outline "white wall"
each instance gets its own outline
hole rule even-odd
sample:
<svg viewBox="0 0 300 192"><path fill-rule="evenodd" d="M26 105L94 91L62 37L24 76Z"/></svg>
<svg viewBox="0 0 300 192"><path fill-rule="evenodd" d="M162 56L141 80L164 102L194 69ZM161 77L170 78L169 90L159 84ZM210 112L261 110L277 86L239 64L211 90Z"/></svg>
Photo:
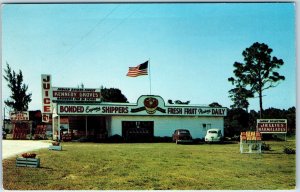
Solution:
<svg viewBox="0 0 300 192"><path fill-rule="evenodd" d="M211 128L216 128L221 129L223 136L224 134L224 121L223 117L182 117L150 116L111 116L111 127L108 127L110 136L115 134L122 135L122 121L154 121L154 136L172 136L173 132L177 129L187 129L190 131L193 138L201 138L205 137L206 132L208 128L203 128L203 124L211 124Z"/></svg>

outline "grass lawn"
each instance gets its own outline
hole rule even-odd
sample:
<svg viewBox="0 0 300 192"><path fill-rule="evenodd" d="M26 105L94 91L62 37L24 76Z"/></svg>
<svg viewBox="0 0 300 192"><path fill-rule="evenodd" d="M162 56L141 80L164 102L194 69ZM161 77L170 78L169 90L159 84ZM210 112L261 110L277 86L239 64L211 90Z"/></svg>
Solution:
<svg viewBox="0 0 300 192"><path fill-rule="evenodd" d="M116 190L120 189L125 190L157 190L162 189L183 190L187 189L192 190L213 190L224 189L228 190L243 189L253 190L264 189L274 190L277 189L295 189L296 181L296 166L295 155L288 155L283 153L283 145L289 145L295 147L295 140L286 142L266 142L271 145L272 151L265 152L264 154L239 154L239 144L219 144L177 145L173 143L154 143L112 144L86 143L62 143L63 151L49 151L45 149L37 151L38 156L41 160L41 168L27 168L15 166L15 158L8 159L3 161L3 183L4 189L11 190L58 190L62 189L67 190Z"/></svg>

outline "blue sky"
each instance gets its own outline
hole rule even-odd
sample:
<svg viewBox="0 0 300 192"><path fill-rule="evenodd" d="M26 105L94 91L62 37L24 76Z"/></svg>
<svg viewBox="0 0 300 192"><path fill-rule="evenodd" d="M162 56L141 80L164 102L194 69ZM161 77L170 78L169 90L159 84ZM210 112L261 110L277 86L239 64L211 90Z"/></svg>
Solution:
<svg viewBox="0 0 300 192"><path fill-rule="evenodd" d="M234 87L226 80L233 75L233 65L235 61L243 62L242 51L256 42L268 44L273 50L272 55L284 60L285 64L277 71L287 78L275 88L264 91L263 107L288 108L296 105L295 7L293 3L219 3L161 4L153 3L151 4L7 4L2 7L2 73L7 61L14 70L23 70L24 80L33 96L28 110L41 109L41 74L52 74L52 86L59 87L76 87L82 83L88 88L111 87L119 88L130 102L136 102L139 96L150 93L149 84L149 76L143 76L132 78L126 76L129 67L133 67L150 59L150 67L152 90L152 94L161 96L166 100L190 100L192 104L209 104L215 101L228 108L232 103L227 92ZM2 98L7 99L10 93L2 77ZM250 109L259 110L259 103L258 98L250 99Z"/></svg>

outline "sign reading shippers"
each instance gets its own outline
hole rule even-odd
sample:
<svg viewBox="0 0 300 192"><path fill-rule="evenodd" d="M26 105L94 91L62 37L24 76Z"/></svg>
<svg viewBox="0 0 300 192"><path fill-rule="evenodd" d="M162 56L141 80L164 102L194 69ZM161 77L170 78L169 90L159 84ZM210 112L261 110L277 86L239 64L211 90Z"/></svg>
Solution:
<svg viewBox="0 0 300 192"><path fill-rule="evenodd" d="M257 119L257 131L263 133L286 133L287 131L287 119Z"/></svg>

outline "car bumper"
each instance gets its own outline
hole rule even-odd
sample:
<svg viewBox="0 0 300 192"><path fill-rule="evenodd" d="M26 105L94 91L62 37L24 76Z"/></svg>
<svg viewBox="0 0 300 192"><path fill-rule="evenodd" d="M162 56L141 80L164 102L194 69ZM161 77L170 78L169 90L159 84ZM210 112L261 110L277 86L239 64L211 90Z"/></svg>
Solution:
<svg viewBox="0 0 300 192"><path fill-rule="evenodd" d="M192 140L177 140L177 142L184 143L190 143L194 141Z"/></svg>
<svg viewBox="0 0 300 192"><path fill-rule="evenodd" d="M214 139L210 138L205 138L205 141L208 142L220 142L221 140L221 138L212 138Z"/></svg>

